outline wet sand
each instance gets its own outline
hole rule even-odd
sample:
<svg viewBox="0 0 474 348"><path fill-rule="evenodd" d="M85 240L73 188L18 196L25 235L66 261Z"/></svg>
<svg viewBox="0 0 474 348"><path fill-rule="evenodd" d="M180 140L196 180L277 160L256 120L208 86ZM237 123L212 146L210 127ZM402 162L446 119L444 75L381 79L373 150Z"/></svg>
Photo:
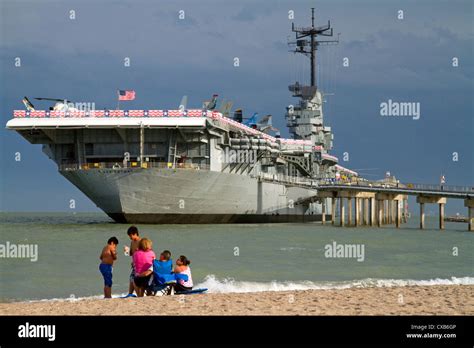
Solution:
<svg viewBox="0 0 474 348"><path fill-rule="evenodd" d="M432 286L383 287L375 288L356 288L337 290L319 290L243 293L188 295L118 299L94 299L5 303L0 303L0 315L178 315L345 315L474 315L474 285L439 285Z"/></svg>

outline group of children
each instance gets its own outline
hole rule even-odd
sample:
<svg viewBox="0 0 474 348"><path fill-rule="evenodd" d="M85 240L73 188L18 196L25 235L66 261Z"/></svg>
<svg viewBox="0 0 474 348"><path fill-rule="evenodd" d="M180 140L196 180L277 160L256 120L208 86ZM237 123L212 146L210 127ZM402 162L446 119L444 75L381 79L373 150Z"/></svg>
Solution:
<svg viewBox="0 0 474 348"><path fill-rule="evenodd" d="M142 297L144 296L153 273L153 264L156 256L152 248L152 241L147 238L140 238L137 226L130 226L127 232L129 239L131 240L130 247L124 246L124 254L132 256L129 290L127 297L135 296ZM104 298L111 298L113 261L117 260L117 251L118 239L115 237L110 237L99 258L101 261L99 269L104 279ZM176 261L174 273L188 276L186 277L178 277L177 281L174 285L176 291L181 291L192 290L193 284L190 267L189 266L191 262L182 254ZM171 252L165 249L160 255L159 261L164 262L168 262L171 258Z"/></svg>

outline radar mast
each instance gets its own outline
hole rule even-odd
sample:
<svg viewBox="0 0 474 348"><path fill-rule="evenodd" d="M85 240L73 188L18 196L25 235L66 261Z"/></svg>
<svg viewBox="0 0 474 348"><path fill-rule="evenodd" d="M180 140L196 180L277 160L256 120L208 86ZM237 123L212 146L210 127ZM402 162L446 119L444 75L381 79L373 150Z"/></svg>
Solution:
<svg viewBox="0 0 474 348"><path fill-rule="evenodd" d="M296 41L289 42L290 52L302 54L310 58L311 78L310 86L301 84L297 81L288 87L293 96L299 98L297 105L287 107L286 118L289 131L295 140L310 140L313 151L311 157L306 159L307 163L302 167L310 168L307 172L314 176L330 172L337 163L337 158L328 154L328 151L332 149L333 143L333 135L330 127L324 126L323 111L323 97L321 92L316 84L316 52L320 45L326 45L337 44L340 40L319 40L319 36L329 37L333 37L333 30L329 21L324 26L315 26L315 19L314 8L311 8L311 26L307 27L297 27L292 23L291 31L295 33ZM291 162L292 159L287 156L287 160Z"/></svg>
<svg viewBox="0 0 474 348"><path fill-rule="evenodd" d="M318 40L317 36L333 37L333 27L332 29L329 19L327 25L315 27L314 23L315 19L314 14L314 8L311 8L312 15L311 20L311 27L295 27L294 23L292 23L292 32L296 32L296 41L289 44L297 46L292 50L293 52L303 54L310 57L311 77L311 87L316 87L316 52L320 44L337 44L339 40Z"/></svg>

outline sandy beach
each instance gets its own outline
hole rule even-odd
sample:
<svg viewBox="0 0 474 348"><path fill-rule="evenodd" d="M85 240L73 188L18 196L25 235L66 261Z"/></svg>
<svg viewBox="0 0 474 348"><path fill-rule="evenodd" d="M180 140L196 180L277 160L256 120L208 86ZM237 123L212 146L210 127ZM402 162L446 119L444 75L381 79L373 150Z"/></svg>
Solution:
<svg viewBox="0 0 474 348"><path fill-rule="evenodd" d="M4 303L0 303L0 315L174 315L178 314L183 315L474 315L474 285L440 285L438 286L421 286L362 288L354 288L338 290L315 290L247 293L207 294L202 295L151 297L124 299L92 299L76 300Z"/></svg>

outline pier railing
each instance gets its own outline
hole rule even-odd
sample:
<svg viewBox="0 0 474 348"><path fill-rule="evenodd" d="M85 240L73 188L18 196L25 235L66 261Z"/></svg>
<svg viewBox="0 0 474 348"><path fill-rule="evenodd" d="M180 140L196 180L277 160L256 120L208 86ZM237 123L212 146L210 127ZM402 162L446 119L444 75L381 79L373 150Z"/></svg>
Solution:
<svg viewBox="0 0 474 348"><path fill-rule="evenodd" d="M470 193L474 193L474 186L470 186L448 185L441 185L419 184L412 184L408 183L410 184L406 184L406 188L409 189L419 190L434 191L447 191L451 192Z"/></svg>
<svg viewBox="0 0 474 348"><path fill-rule="evenodd" d="M393 191L411 193L422 192L435 194L444 193L455 195L474 195L474 186L444 185L386 182L379 182L360 180L332 181L328 179L315 179L313 180L305 178L295 177L279 174L273 174L261 173L256 176L260 181L274 182L314 189L348 189L374 191Z"/></svg>
<svg viewBox="0 0 474 348"><path fill-rule="evenodd" d="M474 186L445 185L422 184L408 183L401 183L379 182L362 181L344 182L327 182L323 181L319 183L319 187L326 187L369 188L367 189L373 188L392 189L408 191L442 192L465 193L470 194L474 194Z"/></svg>

